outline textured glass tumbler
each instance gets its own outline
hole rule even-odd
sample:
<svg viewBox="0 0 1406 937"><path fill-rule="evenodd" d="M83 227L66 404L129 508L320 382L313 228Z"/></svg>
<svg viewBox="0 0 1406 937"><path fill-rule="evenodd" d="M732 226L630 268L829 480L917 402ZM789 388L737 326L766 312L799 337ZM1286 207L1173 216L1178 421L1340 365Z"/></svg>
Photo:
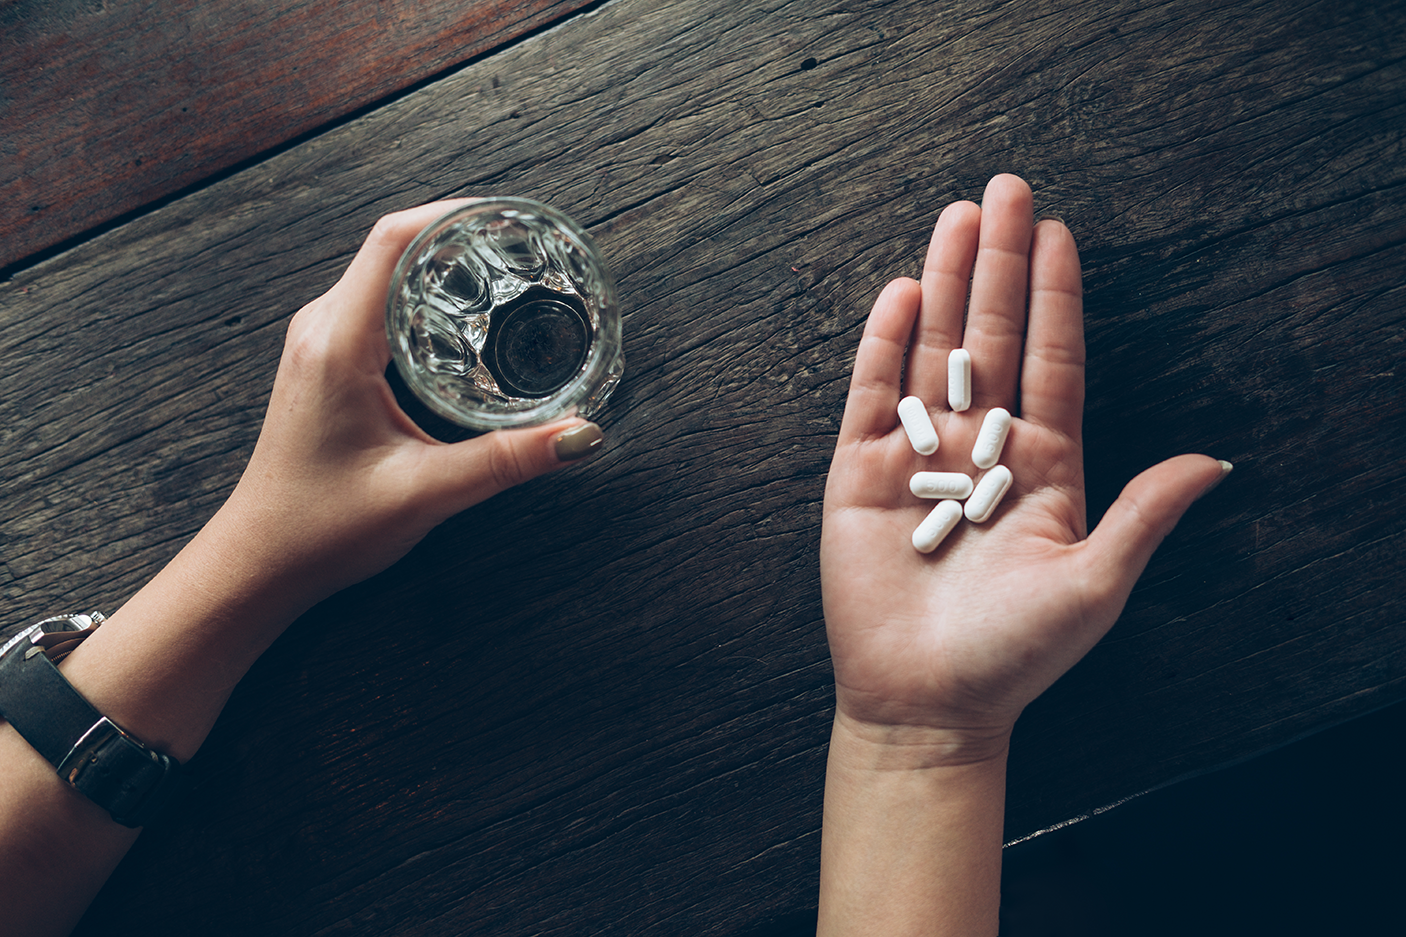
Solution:
<svg viewBox="0 0 1406 937"><path fill-rule="evenodd" d="M530 198L479 198L450 212L421 232L402 255L390 283L386 322L392 357L408 388L436 414L456 424L478 431L537 424L575 413L587 419L600 409L624 372L620 319L614 283L590 237L571 218Z"/></svg>

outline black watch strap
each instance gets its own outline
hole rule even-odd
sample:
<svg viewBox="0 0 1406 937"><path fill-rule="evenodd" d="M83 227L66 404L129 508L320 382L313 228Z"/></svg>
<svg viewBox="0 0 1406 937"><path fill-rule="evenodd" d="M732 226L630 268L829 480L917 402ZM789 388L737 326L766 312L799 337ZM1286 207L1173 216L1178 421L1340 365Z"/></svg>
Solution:
<svg viewBox="0 0 1406 937"><path fill-rule="evenodd" d="M107 810L116 822L131 827L143 826L150 821L173 794L179 774L180 762L150 749L98 712L61 674L56 664L104 620L97 612L53 617L20 632L0 649L0 713L38 753L55 766L60 777L79 792Z"/></svg>

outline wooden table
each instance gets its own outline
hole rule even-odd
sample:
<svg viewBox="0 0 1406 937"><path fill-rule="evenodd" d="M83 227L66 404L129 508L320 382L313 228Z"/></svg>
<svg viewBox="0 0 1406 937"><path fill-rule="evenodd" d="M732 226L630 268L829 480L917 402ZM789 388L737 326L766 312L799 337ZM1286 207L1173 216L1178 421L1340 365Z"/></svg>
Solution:
<svg viewBox="0 0 1406 937"><path fill-rule="evenodd" d="M258 663L193 764L197 783L177 820L145 834L80 927L80 934L742 934L814 907L823 771L832 698L816 560L822 492L857 338L873 295L890 276L915 273L936 211L1008 169L1032 182L1039 212L1060 215L1077 233L1085 266L1090 374L1086 435L1092 520L1135 472L1175 452L1204 451L1237 464L1229 481L1194 509L1158 552L1112 634L1029 711L1017 730L1006 828L1011 841L1184 776L1254 754L1406 696L1402 619L1406 438L1401 359L1406 347L1406 6L1371 2L879 2L399 2L311 0L79 4L0 2L0 344L8 377L0 387L0 585L12 627L73 604L116 608L195 532L233 486L256 438L287 316L332 283L380 213L449 195L518 193L556 204L592 231L615 270L625 306L627 375L603 418L611 449L594 462L525 485L450 521L392 570L315 608Z"/></svg>

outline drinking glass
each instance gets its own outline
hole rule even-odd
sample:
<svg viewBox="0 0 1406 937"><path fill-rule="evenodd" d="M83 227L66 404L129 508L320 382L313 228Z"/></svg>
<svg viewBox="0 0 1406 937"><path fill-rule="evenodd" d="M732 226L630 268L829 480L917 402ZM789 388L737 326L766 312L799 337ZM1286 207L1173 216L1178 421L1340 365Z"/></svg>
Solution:
<svg viewBox="0 0 1406 937"><path fill-rule="evenodd" d="M534 200L515 197L479 198L444 215L419 234L398 261L388 293L386 324L392 357L407 386L434 414L476 431L540 424L573 413L589 419L600 409L622 376L623 364L620 317L614 283L590 236L565 214Z"/></svg>

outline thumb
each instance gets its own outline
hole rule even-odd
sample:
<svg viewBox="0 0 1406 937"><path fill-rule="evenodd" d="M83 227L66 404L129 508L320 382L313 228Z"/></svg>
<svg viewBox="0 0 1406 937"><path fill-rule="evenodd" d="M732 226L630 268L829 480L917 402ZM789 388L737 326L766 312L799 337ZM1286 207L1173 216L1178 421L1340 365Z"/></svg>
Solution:
<svg viewBox="0 0 1406 937"><path fill-rule="evenodd" d="M458 513L509 488L598 452L605 441L599 426L579 417L528 428L494 431L470 440L427 450L422 468L425 488L434 500L445 508L446 516Z"/></svg>
<svg viewBox="0 0 1406 937"><path fill-rule="evenodd" d="M1091 598L1120 610L1156 548L1173 528L1192 503L1220 482L1231 471L1232 465L1203 455L1181 455L1165 461L1146 470L1130 481L1086 541L1085 564L1086 581L1091 587Z"/></svg>

